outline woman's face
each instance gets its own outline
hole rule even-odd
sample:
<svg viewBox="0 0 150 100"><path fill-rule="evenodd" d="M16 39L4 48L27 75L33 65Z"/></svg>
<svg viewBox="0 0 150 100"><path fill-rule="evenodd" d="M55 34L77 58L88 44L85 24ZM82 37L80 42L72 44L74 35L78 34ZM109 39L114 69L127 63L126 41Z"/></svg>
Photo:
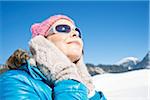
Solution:
<svg viewBox="0 0 150 100"><path fill-rule="evenodd" d="M67 57L73 62L77 60L81 57L82 53L83 46L83 42L81 38L80 39L78 35L79 33L75 30L73 29L75 29L75 25L73 24L69 21L64 19L61 19L57 21L52 27L54 28L58 25L64 24L65 22L65 25L69 25L72 29L71 30L69 33L61 33L57 32L53 34L48 36L47 39L53 42Z"/></svg>

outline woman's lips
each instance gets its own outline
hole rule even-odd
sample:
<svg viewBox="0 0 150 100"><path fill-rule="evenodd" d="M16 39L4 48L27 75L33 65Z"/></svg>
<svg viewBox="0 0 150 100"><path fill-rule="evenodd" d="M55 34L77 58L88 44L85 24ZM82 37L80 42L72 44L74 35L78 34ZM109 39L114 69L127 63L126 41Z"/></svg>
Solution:
<svg viewBox="0 0 150 100"><path fill-rule="evenodd" d="M77 41L69 41L71 42L67 42L67 44L75 44L79 45L81 44Z"/></svg>

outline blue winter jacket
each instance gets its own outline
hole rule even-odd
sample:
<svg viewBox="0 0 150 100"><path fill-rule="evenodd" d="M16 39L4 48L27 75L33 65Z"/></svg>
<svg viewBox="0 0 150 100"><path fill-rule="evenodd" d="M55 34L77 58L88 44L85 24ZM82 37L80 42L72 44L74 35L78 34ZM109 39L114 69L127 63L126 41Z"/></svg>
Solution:
<svg viewBox="0 0 150 100"><path fill-rule="evenodd" d="M89 99L88 99L87 94L87 88L81 83L77 81L73 80L64 80L57 83L53 85L53 86L49 84L46 78L38 69L38 68L28 65L30 64L26 64L22 66L21 65L20 69L14 70L10 70L5 72L0 75L0 100L22 100L27 99L32 100L106 100L102 92L96 92L94 96Z"/></svg>

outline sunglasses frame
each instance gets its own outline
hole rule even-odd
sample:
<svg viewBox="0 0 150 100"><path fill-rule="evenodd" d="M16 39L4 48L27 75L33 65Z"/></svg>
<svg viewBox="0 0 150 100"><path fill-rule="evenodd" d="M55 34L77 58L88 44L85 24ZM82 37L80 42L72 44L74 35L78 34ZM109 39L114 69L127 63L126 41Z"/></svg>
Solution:
<svg viewBox="0 0 150 100"><path fill-rule="evenodd" d="M53 34L58 33L63 34L61 33L66 34L68 34L74 30L74 31L78 32L78 37L81 38L81 34L80 30L76 27L71 26L73 27L69 26L71 25L63 24L57 24L59 25L55 25L51 27L48 31L49 34ZM70 32L60 32L56 30L56 27L60 25L66 25L70 27Z"/></svg>

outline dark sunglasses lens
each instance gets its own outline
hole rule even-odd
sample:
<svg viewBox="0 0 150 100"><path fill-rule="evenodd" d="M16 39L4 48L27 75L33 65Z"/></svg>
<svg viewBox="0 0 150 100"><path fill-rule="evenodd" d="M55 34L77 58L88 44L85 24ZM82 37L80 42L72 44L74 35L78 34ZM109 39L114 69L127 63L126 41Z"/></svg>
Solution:
<svg viewBox="0 0 150 100"><path fill-rule="evenodd" d="M71 30L70 26L66 25L59 25L57 26L56 27L56 31L60 32L64 32L69 33Z"/></svg>
<svg viewBox="0 0 150 100"><path fill-rule="evenodd" d="M77 28L74 29L79 33L79 37L81 38L81 33L79 29Z"/></svg>

